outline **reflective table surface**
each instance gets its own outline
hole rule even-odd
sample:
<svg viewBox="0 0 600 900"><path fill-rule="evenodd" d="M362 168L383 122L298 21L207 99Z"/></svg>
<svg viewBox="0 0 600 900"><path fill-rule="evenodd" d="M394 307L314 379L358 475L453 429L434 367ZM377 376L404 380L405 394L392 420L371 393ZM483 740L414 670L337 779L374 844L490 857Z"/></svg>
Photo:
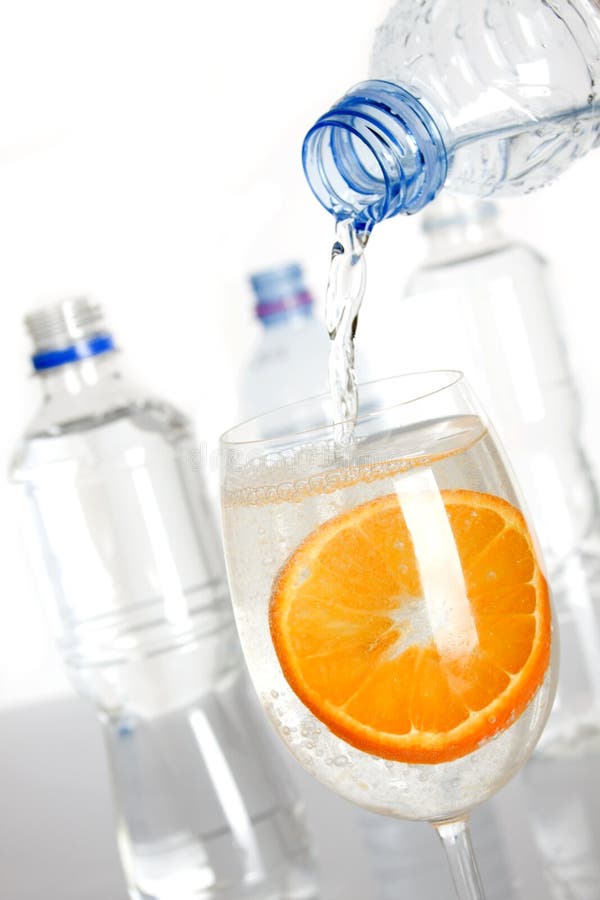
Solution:
<svg viewBox="0 0 600 900"><path fill-rule="evenodd" d="M78 699L69 698L6 711L0 715L0 897L5 900L128 900L115 846L110 792L100 730L92 711ZM506 788L472 815L473 838L489 900L600 900L600 755L562 759L534 759ZM319 785L289 760L290 769L304 798L318 860L322 900L445 900L453 895L442 849L432 827L419 823L401 822L363 813Z"/></svg>

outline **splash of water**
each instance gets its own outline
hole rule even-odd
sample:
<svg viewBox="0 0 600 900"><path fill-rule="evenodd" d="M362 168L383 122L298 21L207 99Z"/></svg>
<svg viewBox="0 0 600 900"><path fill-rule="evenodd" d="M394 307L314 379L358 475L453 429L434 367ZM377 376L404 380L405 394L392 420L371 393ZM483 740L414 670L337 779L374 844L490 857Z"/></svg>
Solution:
<svg viewBox="0 0 600 900"><path fill-rule="evenodd" d="M340 423L336 428L335 438L338 443L351 443L355 424L358 411L358 394L355 367L354 339L358 321L358 317L366 286L366 271L364 251L368 238L368 232L358 232L350 219L336 222L336 238L332 248L332 255L326 297L326 322L331 342L329 358L329 384L333 405L335 423Z"/></svg>

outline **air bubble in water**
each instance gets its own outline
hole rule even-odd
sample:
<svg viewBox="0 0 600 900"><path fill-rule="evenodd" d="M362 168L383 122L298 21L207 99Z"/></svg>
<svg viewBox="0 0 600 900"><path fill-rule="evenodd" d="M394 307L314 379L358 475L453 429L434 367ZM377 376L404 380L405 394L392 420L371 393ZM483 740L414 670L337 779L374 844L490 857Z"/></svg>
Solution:
<svg viewBox="0 0 600 900"><path fill-rule="evenodd" d="M337 755L333 760L333 765L339 767L343 767L347 765L350 761L348 757L343 755Z"/></svg>

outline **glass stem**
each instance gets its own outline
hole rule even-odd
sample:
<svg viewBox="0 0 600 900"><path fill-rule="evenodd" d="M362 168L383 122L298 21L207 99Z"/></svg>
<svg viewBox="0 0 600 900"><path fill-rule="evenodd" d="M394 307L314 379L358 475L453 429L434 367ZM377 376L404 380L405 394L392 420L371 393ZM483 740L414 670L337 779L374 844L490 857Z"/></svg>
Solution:
<svg viewBox="0 0 600 900"><path fill-rule="evenodd" d="M443 845L450 868L458 900L486 900L478 869L471 841L467 818L456 821L434 825Z"/></svg>

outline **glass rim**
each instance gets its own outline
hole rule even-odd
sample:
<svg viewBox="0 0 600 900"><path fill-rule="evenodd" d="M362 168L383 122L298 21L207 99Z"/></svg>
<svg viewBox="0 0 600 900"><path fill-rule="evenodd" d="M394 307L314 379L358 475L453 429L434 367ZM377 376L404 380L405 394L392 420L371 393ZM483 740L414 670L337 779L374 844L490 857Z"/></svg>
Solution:
<svg viewBox="0 0 600 900"><path fill-rule="evenodd" d="M353 423L351 419L324 422L323 424L294 429L289 426L281 428L281 432L267 437L256 437L249 439L235 439L236 433L246 431L254 424L285 413L289 414L293 409L310 408L330 401L330 394L326 392L274 408L244 420L224 431L219 438L219 444L223 447L268 445L277 442L301 438L306 435L321 435ZM464 373L458 369L442 369L419 370L362 382L358 386L360 400L360 390L377 385L389 385L394 382L400 382L408 379L435 375L446 376L445 382L429 390L422 391L406 399L395 402L384 403L376 409L363 413L359 412L353 424L357 426L387 412L418 402L452 387L465 379Z"/></svg>

